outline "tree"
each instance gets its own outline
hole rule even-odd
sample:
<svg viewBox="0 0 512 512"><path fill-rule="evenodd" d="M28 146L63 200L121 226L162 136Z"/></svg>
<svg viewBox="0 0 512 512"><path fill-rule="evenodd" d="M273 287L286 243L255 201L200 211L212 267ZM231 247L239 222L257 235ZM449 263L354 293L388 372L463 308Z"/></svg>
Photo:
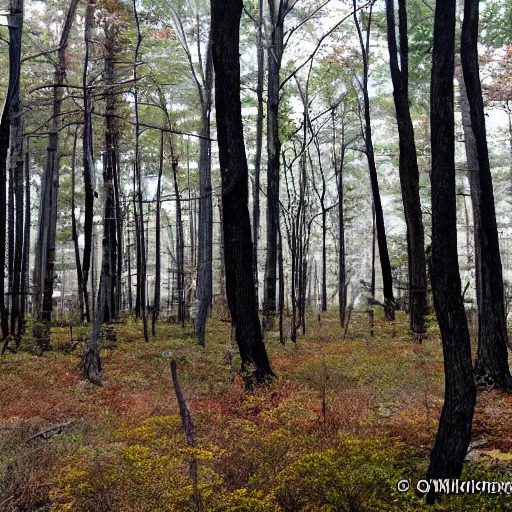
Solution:
<svg viewBox="0 0 512 512"><path fill-rule="evenodd" d="M270 32L270 38L268 52L268 81L267 104L267 225L266 229L267 239L263 305L265 318L265 324L272 325L271 316L276 310L276 294L278 247L279 213L279 176L281 149L281 143L279 135L279 106L280 72L284 47L284 21L291 8L287 0L269 0Z"/></svg>
<svg viewBox="0 0 512 512"><path fill-rule="evenodd" d="M82 79L83 93L83 102L84 106L83 113L84 118L83 141L83 171L85 194L84 248L82 269L83 273L83 288L86 320L90 322L89 299L87 288L89 280L89 273L91 266L91 257L93 238L94 194L93 185L94 166L93 155L92 99L89 91L88 73L91 42L91 33L94 22L95 0L87 0L84 28L84 38L85 50Z"/></svg>
<svg viewBox="0 0 512 512"><path fill-rule="evenodd" d="M488 383L500 388L512 388L512 380L508 363L507 332L502 269L491 176L487 143L484 109L478 63L478 37L479 7L478 0L465 0L461 42L461 60L471 117L471 124L475 138L475 143L478 163L479 207L479 222L478 229L480 244L480 274L482 286L479 308L479 339L477 359L475 371L478 378L482 378Z"/></svg>
<svg viewBox="0 0 512 512"><path fill-rule="evenodd" d="M413 126L409 106L409 60L406 0L398 0L399 28L399 53L397 47L395 24L395 5L394 0L386 0L387 37L390 59L390 67L393 86L393 91L399 136L399 171L407 233L408 273L408 281L410 301L410 326L413 332L420 334L425 332L425 318L427 285L424 235L419 188L419 175ZM398 60L400 56L400 66Z"/></svg>
<svg viewBox="0 0 512 512"><path fill-rule="evenodd" d="M3 339L8 336L8 319L5 304L4 287L5 279L4 275L5 255L7 247L6 240L6 203L7 161L11 126L19 109L20 74L21 56L21 42L23 22L23 0L11 0L8 18L9 34L9 80L5 103L0 122L0 319Z"/></svg>
<svg viewBox="0 0 512 512"><path fill-rule="evenodd" d="M66 60L69 35L75 16L78 0L71 0L68 7L61 34L54 77L52 113L49 130L46 158L40 201L38 231L36 244L33 281L34 287L33 299L34 333L40 344L47 346L49 342L48 331L53 309L52 301L55 277L54 272L56 249L59 179L59 130L62 123L61 113L64 96L64 87L66 80ZM44 322L44 327L37 322Z"/></svg>
<svg viewBox="0 0 512 512"><path fill-rule="evenodd" d="M223 226L227 300L242 361L242 369L246 374L246 384L250 386L254 382L261 383L274 375L269 362L262 336L254 290L254 281L252 260L253 252L248 204L248 168L244 145L240 95L239 28L242 6L242 0L211 0L211 26L213 58L215 73L215 96L217 129L222 185Z"/></svg>
<svg viewBox="0 0 512 512"><path fill-rule="evenodd" d="M356 0L353 0L353 15L358 35L363 62L363 80L361 86L361 90L363 97L364 135L365 151L368 163L375 215L376 230L383 283L384 303L384 307L387 320L394 320L395 316L395 303L393 293L391 266L388 251L384 219L379 187L372 135L369 94L368 91L370 34L372 10L373 4L370 5L370 9L367 20L366 33L366 41L364 40L360 24L357 13Z"/></svg>
<svg viewBox="0 0 512 512"><path fill-rule="evenodd" d="M431 82L431 136L432 158L431 184L432 204L432 245L431 276L435 309L441 332L443 346L445 378L445 400L440 419L438 432L431 455L427 478L458 478L461 474L463 461L466 455L471 436L471 430L476 394L476 389L472 373L471 350L466 316L462 299L457 250L454 149L455 151L453 96L455 25L456 0L438 0L436 4L435 18L432 75ZM431 492L427 500L432 503L435 497Z"/></svg>

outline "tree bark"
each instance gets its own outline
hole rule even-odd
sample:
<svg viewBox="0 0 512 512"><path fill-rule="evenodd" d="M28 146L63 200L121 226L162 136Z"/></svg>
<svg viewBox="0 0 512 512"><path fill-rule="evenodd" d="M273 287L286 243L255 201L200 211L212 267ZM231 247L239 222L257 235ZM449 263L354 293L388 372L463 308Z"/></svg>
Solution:
<svg viewBox="0 0 512 512"><path fill-rule="evenodd" d="M268 81L267 106L267 240L263 307L264 311L264 328L272 328L273 318L276 308L277 275L279 210L279 176L281 145L279 134L279 97L280 73L283 51L284 27L284 20L288 7L288 0L269 0L269 12L271 23L271 42L268 52Z"/></svg>
<svg viewBox="0 0 512 512"><path fill-rule="evenodd" d="M440 419L438 432L431 455L427 478L459 478L471 437L471 430L476 394L476 389L472 372L471 351L467 321L462 299L457 250L457 229L456 225L454 107L453 89L456 0L437 0L435 12L433 58L431 90L431 142L432 160L431 183L432 205L432 247L431 276L435 309L442 337L445 375L445 400ZM433 492L426 498L429 503L434 502L435 496Z"/></svg>
<svg viewBox="0 0 512 512"><path fill-rule="evenodd" d="M20 70L21 60L21 42L23 22L23 0L11 0L8 17L9 33L9 79L5 102L0 123L0 270L5 268L5 256L7 247L6 240L6 199L7 163L11 126L19 111ZM3 269L0 273L0 321L2 329L2 338L6 338L9 332L7 310L6 312L4 291L5 281Z"/></svg>
<svg viewBox="0 0 512 512"><path fill-rule="evenodd" d="M369 170L372 193L374 203L377 238L383 283L384 305L386 320L395 320L395 303L393 294L391 266L389 257L385 227L377 174L372 136L369 95L368 90L368 85L369 63L368 59L371 17L371 6L368 20L368 24L366 28L366 42L364 41L356 10L356 0L353 0L354 12L354 19L358 34L363 61L363 79L362 88L364 108L364 139Z"/></svg>
<svg viewBox="0 0 512 512"><path fill-rule="evenodd" d="M263 128L264 106L263 100L264 78L264 41L263 37L264 23L264 0L258 0L257 48L257 90L256 88L257 100L256 141L256 150L254 160L253 206L253 259L255 288L257 303L259 305L259 296L258 292L259 286L258 263L258 248L260 224L260 203L261 161L263 142Z"/></svg>
<svg viewBox="0 0 512 512"><path fill-rule="evenodd" d="M482 302L481 250L480 233L480 199L479 168L475 138L471 124L471 120L470 107L463 75L462 70L459 66L455 72L456 78L459 85L459 96L466 155L468 181L470 186L470 192L473 222L473 231L475 258L474 264L475 268L475 285L478 311L480 311Z"/></svg>
<svg viewBox="0 0 512 512"><path fill-rule="evenodd" d="M244 145L240 95L239 26L242 9L242 0L211 0L213 60L216 77L215 92L217 127L222 186L223 224L225 252L226 290L229 308L242 361L242 368L247 386L257 383L262 383L274 375L270 366L263 340L256 303L252 257L253 252L248 204L248 169Z"/></svg>
<svg viewBox="0 0 512 512"><path fill-rule="evenodd" d="M212 261L213 239L213 216L211 170L210 118L211 111L213 79L213 66L211 44L211 40L209 40L206 52L206 68L204 84L200 89L202 129L201 133L202 137L199 142L199 197L198 244L197 278L196 285L196 297L198 301L198 308L195 322L196 338L199 345L205 346L205 333L206 323L212 300Z"/></svg>
<svg viewBox="0 0 512 512"><path fill-rule="evenodd" d="M89 304L89 297L87 289L91 264L91 257L93 230L94 202L93 177L94 171L93 155L92 124L92 99L89 94L88 85L88 69L90 50L91 31L94 24L94 20L95 0L88 0L86 10L84 33L85 52L84 61L82 83L83 87L84 109L83 155L83 169L85 196L84 246L83 261L83 287L86 318L87 322L90 322Z"/></svg>
<svg viewBox="0 0 512 512"><path fill-rule="evenodd" d="M112 232L108 236L110 264L109 277L107 299L107 308L105 312L105 322L117 318L120 307L121 299L122 243L122 219L120 205L118 177L118 145L119 133L115 118L117 113L117 97L113 90L116 80L116 55L119 50L119 45L117 40L119 36L119 30L116 23L107 19L104 24L105 42L105 83L106 87L105 94L105 153L104 160L108 177L112 181L114 206L109 225Z"/></svg>
<svg viewBox="0 0 512 512"><path fill-rule="evenodd" d="M71 167L71 184L72 188L71 195L71 212L72 234L72 239L74 247L75 262L77 275L78 291L78 295L81 321L83 322L85 318L83 283L83 276L79 249L77 224L75 214L75 179L77 142L78 134L78 127L74 134L74 138Z"/></svg>
<svg viewBox="0 0 512 512"><path fill-rule="evenodd" d="M341 124L340 157L338 162L336 147L336 138L335 109L332 113L333 131L333 148L334 166L338 196L338 213L339 261L338 291L339 311L339 319L341 328L345 327L347 304L347 292L348 288L346 266L345 228L344 207L344 188L343 177L346 147L345 142L345 131L344 114L342 114Z"/></svg>
<svg viewBox="0 0 512 512"><path fill-rule="evenodd" d="M132 0L137 32L137 41L135 49L134 76L134 99L135 121L135 175L137 183L138 215L137 214L139 227L138 231L139 241L138 247L140 258L140 265L138 265L138 275L140 271L140 277L138 281L140 288L140 311L143 323L143 333L145 341L149 341L146 308L146 250L143 207L142 192L142 182L140 160L140 149L139 145L140 133L139 115L137 73L140 46L142 42L142 38L137 8L136 4L136 0Z"/></svg>
<svg viewBox="0 0 512 512"><path fill-rule="evenodd" d="M478 0L465 0L461 42L461 61L470 109L472 129L475 137L476 151L478 160L480 200L480 212L479 234L481 249L480 269L482 289L481 303L479 307L479 341L475 372L478 379L499 388L506 389L512 387L512 377L508 366L507 332L502 269L492 183L486 134L485 117L478 63L478 39L479 5Z"/></svg>
<svg viewBox="0 0 512 512"><path fill-rule="evenodd" d="M164 134L163 130L160 134L160 158L157 185L156 221L155 252L155 279L154 298L152 318L152 335L156 336L156 324L158 320L160 309L161 273L161 249L160 244L161 214L161 182L163 170L164 148Z"/></svg>
<svg viewBox="0 0 512 512"><path fill-rule="evenodd" d="M410 326L412 331L418 334L425 333L426 296L427 290L426 265L424 239L424 232L419 191L419 175L413 126L410 113L408 88L409 76L408 53L408 37L406 0L398 0L400 54L400 67L398 61L398 55L395 25L394 0L386 0L387 34L394 99L399 136L399 171L405 220L407 229L408 273L408 282L410 301Z"/></svg>

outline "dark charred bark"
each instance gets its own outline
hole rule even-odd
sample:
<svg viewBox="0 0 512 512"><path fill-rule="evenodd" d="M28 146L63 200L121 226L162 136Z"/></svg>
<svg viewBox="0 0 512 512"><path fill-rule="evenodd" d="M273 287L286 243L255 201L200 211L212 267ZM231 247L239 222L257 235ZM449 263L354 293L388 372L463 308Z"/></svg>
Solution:
<svg viewBox="0 0 512 512"><path fill-rule="evenodd" d="M333 131L333 148L334 166L338 196L338 230L339 244L338 263L339 267L338 284L339 318L341 328L345 328L345 324L347 305L347 295L348 285L347 281L346 260L345 231L344 200L344 190L343 175L344 171L346 147L345 136L344 116L342 113L341 126L340 155L338 160L337 154L336 141L335 109L332 113Z"/></svg>
<svg viewBox="0 0 512 512"><path fill-rule="evenodd" d="M474 263L475 269L475 283L477 303L478 310L480 310L482 302L481 252L480 233L480 197L479 168L475 138L471 124L471 120L470 107L461 68L459 67L456 71L456 76L459 86L459 94L462 122L464 137L466 156L468 180L470 187L470 193L472 209L473 223L474 253L475 259Z"/></svg>
<svg viewBox="0 0 512 512"><path fill-rule="evenodd" d="M126 206L125 209L128 213L127 214L126 230L127 234L127 239L126 256L127 262L128 280L127 278L128 284L128 307L130 311L133 311L132 283L131 264L131 257L132 247L130 237L129 212L129 210Z"/></svg>
<svg viewBox="0 0 512 512"><path fill-rule="evenodd" d="M157 185L156 221L155 250L155 279L154 298L152 318L152 335L156 336L156 324L158 320L160 310L161 280L161 244L160 240L161 218L161 182L163 171L164 147L164 132L162 131L160 135L160 154L159 169Z"/></svg>
<svg viewBox="0 0 512 512"><path fill-rule="evenodd" d="M263 126L264 106L263 99L264 77L264 41L263 37L264 23L264 0L258 0L257 49L257 87L256 91L257 99L256 140L256 150L254 160L253 204L253 258L255 289L257 301L259 305L259 296L258 292L259 286L258 263L258 248L260 224L260 193L261 161L263 142Z"/></svg>
<svg viewBox="0 0 512 512"><path fill-rule="evenodd" d="M478 63L478 40L479 6L478 0L465 0L461 42L461 59L471 116L471 125L474 133L479 173L479 212L480 216L479 233L481 254L480 271L482 288L479 309L479 330L477 359L475 372L478 379L499 388L512 388L512 379L508 363L506 314L505 310L502 268L496 219L493 190L486 134L485 117Z"/></svg>
<svg viewBox="0 0 512 512"><path fill-rule="evenodd" d="M71 184L72 188L71 197L71 212L72 234L72 239L74 247L75 262L77 275L78 291L78 295L81 321L83 322L85 318L83 285L83 276L79 249L77 224L75 214L75 179L77 143L78 133L78 128L75 132L74 137L73 149L71 167Z"/></svg>
<svg viewBox="0 0 512 512"><path fill-rule="evenodd" d="M257 383L262 383L274 375L270 366L263 340L258 314L254 286L254 279L252 258L253 252L248 204L248 169L244 145L240 95L239 26L242 9L242 0L211 0L212 22L211 28L212 38L213 60L216 75L215 86L215 95L218 139L222 184L223 225L225 250L226 291L229 309L242 362L242 370L245 374L247 386Z"/></svg>
<svg viewBox="0 0 512 512"><path fill-rule="evenodd" d="M114 213L115 209L114 198L113 176L111 167L105 165L103 174L103 178L105 193L105 198L102 247L102 260L99 285L96 306L94 312L94 318L88 347L83 359L84 377L92 383L97 385L101 385L101 362L99 348L99 339L102 324L106 321L106 314L110 314L108 310L109 285L112 281L111 257L112 245L110 238L115 235L115 222Z"/></svg>
<svg viewBox="0 0 512 512"><path fill-rule="evenodd" d="M205 346L205 328L212 301L212 264L213 230L213 216L211 170L210 120L212 100L213 74L213 66L211 44L211 40L209 40L206 52L206 67L203 85L199 87L201 101L202 137L199 142L199 208L198 231L198 256L196 290L196 297L198 301L198 306L195 323L196 339L199 345Z"/></svg>
<svg viewBox="0 0 512 512"><path fill-rule="evenodd" d="M413 125L410 113L408 88L409 82L408 47L408 36L406 0L398 0L400 55L400 66L398 60L398 53L395 26L394 0L386 0L387 34L395 107L399 137L399 171L405 220L407 228L408 274L408 282L410 302L410 327L413 332L420 334L425 332L426 297L427 289L426 264L424 241L424 232L419 191L419 175Z"/></svg>
<svg viewBox="0 0 512 512"><path fill-rule="evenodd" d="M8 17L9 33L9 78L8 87L0 124L0 319L2 330L2 336L5 340L9 333L8 318L5 303L4 287L5 283L4 271L7 246L6 233L6 202L7 162L11 127L19 113L20 68L21 60L21 44L23 21L23 0L11 0Z"/></svg>
<svg viewBox="0 0 512 512"><path fill-rule="evenodd" d="M89 273L91 266L91 257L93 230L94 200L93 180L94 166L93 160L92 119L92 99L89 93L88 84L88 69L90 53L91 33L94 21L95 0L88 0L86 10L84 33L85 52L82 81L83 90L84 112L83 153L83 171L85 195L84 247L83 260L83 287L86 318L87 322L90 322L89 304L89 297L87 289L89 278Z"/></svg>
<svg viewBox="0 0 512 512"><path fill-rule="evenodd" d="M276 310L278 233L279 219L279 178L281 143L279 136L279 97L280 73L283 51L284 27L284 21L288 8L288 0L269 0L269 12L271 23L271 38L268 53L268 81L267 106L267 239L263 305L264 319L264 328L272 328L273 322L273 315Z"/></svg>
<svg viewBox="0 0 512 512"><path fill-rule="evenodd" d="M108 179L112 182L114 206L108 226L111 231L108 236L109 248L109 280L107 284L107 304L104 321L109 321L116 318L120 309L121 297L122 247L122 219L120 205L118 177L118 147L119 131L116 123L117 107L117 97L113 90L116 80L116 55L119 50L119 45L117 40L119 36L119 29L115 22L106 21L104 25L105 39L105 101L106 105L105 112L105 146L104 163Z"/></svg>
<svg viewBox="0 0 512 512"><path fill-rule="evenodd" d="M25 173L25 188L24 186L25 198L24 227L23 232L23 248L20 291L20 308L16 343L19 345L21 341L21 337L25 330L25 316L28 292L29 290L29 274L30 242L31 211L30 190L30 170L29 147L30 138L28 136L26 140L24 157L25 161L24 167Z"/></svg>
<svg viewBox="0 0 512 512"><path fill-rule="evenodd" d="M137 40L135 50L134 75L134 94L135 126L135 174L137 185L138 213L138 233L139 241L138 248L140 259L138 267L138 271L140 291L140 311L143 322L143 332L145 341L149 341L146 308L146 251L143 204L142 193L142 183L140 160L140 148L139 146L140 132L138 96L137 71L140 46L142 42L142 38L137 8L136 4L136 0L133 0L133 6L137 32Z"/></svg>
<svg viewBox="0 0 512 512"><path fill-rule="evenodd" d="M445 401L441 415L437 437L431 455L427 478L459 478L470 441L476 391L472 370L470 342L466 316L462 300L457 250L455 179L454 96L453 91L456 0L437 0L435 14L431 92L431 137L432 159L431 184L432 204L432 245L431 276L436 314L441 332L443 347L445 375ZM434 502L435 496L432 492L427 498L427 502Z"/></svg>
<svg viewBox="0 0 512 512"><path fill-rule="evenodd" d="M185 283L184 260L184 239L181 204L181 196L178 181L178 160L171 154L174 187L176 198L176 243L177 265L177 273L176 277L177 281L178 309L178 321L184 328L185 322Z"/></svg>
<svg viewBox="0 0 512 512"><path fill-rule="evenodd" d="M370 109L370 104L368 91L369 57L369 44L371 21L371 6L367 22L366 33L366 41L364 41L356 10L356 1L353 0L354 12L354 19L358 34L363 62L363 78L362 89L364 108L364 140L369 170L372 193L375 210L375 214L377 238L383 283L384 303L385 314L387 320L394 320L395 316L395 303L393 294L391 266L389 257L382 205L381 202L372 136Z"/></svg>
<svg viewBox="0 0 512 512"><path fill-rule="evenodd" d="M24 174L24 161L23 144L22 123L18 112L17 118L13 124L12 137L13 143L11 160L14 164L13 173L13 182L14 188L13 193L15 204L15 218L13 219L14 235L13 274L11 293L11 334L16 337L16 329L20 322L21 308L21 296L22 283L24 279L22 272L24 233L24 187L25 183ZM19 339L15 343L19 346Z"/></svg>

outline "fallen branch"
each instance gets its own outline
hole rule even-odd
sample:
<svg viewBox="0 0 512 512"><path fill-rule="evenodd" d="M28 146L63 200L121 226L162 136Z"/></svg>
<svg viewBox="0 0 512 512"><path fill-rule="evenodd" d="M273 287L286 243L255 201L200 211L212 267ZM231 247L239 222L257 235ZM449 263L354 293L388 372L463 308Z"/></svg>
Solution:
<svg viewBox="0 0 512 512"><path fill-rule="evenodd" d="M171 362L171 370L173 383L176 396L178 403L180 415L182 421L182 425L188 445L192 448L196 446L195 432L191 417L177 377L177 365L174 359ZM192 500L194 504L196 512L200 512L203 510L202 499L199 489L198 482L198 466L196 457L191 457L189 461L189 471L193 484L193 491Z"/></svg>
<svg viewBox="0 0 512 512"><path fill-rule="evenodd" d="M41 437L46 440L50 439L52 437L61 433L64 429L68 428L72 425L74 420L70 419L68 421L48 427L45 429L27 439L27 442L36 438Z"/></svg>

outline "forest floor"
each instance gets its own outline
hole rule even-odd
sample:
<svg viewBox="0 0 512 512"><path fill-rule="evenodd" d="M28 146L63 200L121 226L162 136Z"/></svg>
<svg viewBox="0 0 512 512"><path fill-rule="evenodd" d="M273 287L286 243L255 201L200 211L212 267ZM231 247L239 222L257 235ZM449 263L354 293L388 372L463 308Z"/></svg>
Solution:
<svg viewBox="0 0 512 512"><path fill-rule="evenodd" d="M377 322L374 338L368 335L366 315L356 314L345 339L334 311L319 320L311 318L306 335L293 344L280 345L277 333L269 333L266 346L277 378L272 384L250 391L245 390L238 372L240 362L226 322L209 320L205 351L196 345L191 328L160 322L156 337L143 342L141 324L129 318L113 326L117 340L104 340L102 347L102 387L93 386L81 379L80 358L88 332L86 327L73 329L73 340L82 340L73 351L68 327L52 328L52 351L39 358L31 353L29 340L17 354L7 353L0 359L0 511L120 511L297 512L423 510L425 497L414 491L417 481L424 478L442 404L443 384L442 348L435 325L421 344L408 332L406 316L399 314L395 324ZM479 393L471 449L464 467L463 480L512 481L512 396L493 391ZM487 493L443 496L434 510L512 510L512 497ZM170 372L171 359L178 362L178 377L195 426L196 446L186 444ZM72 420L58 435L37 436L42 430ZM397 492L398 480L410 480L412 489L404 493ZM193 486L194 463L197 467L197 486Z"/></svg>

